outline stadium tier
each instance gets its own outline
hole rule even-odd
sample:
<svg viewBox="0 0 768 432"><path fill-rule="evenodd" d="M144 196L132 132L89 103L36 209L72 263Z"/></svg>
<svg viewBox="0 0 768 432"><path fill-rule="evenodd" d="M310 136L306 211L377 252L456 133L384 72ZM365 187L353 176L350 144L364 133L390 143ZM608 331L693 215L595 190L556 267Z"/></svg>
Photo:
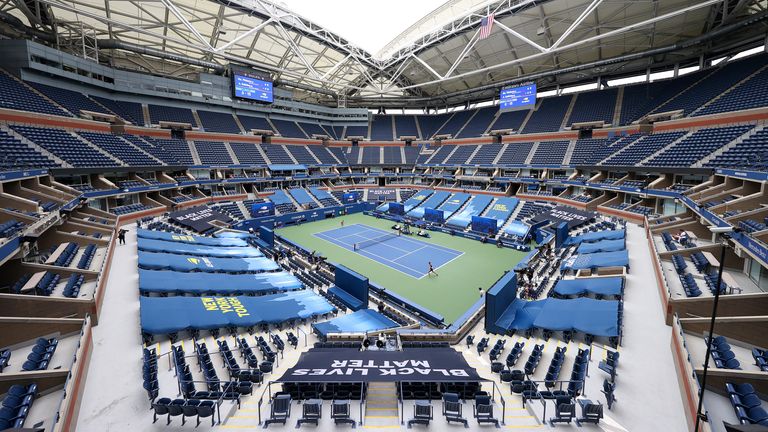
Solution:
<svg viewBox="0 0 768 432"><path fill-rule="evenodd" d="M0 367L0 430L84 431L133 430L230 429L386 429L553 430L578 427L620 431L721 432L768 427L768 334L764 317L768 299L768 57L765 51L765 5L757 1L660 2L563 0L483 4L454 0L434 5L420 22L406 22L417 5L366 4L366 14L343 7L301 9L292 2L163 1L153 5L82 0L75 7L61 2L7 2L0 20ZM367 25L366 32L393 39L388 45L362 47L354 28L341 37L331 29L353 19ZM394 19L376 8L398 9Z"/></svg>

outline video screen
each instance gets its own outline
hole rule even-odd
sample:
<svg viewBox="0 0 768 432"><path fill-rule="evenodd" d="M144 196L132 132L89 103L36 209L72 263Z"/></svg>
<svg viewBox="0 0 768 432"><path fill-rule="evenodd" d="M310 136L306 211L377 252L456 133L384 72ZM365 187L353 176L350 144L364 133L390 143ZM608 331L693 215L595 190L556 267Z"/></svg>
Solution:
<svg viewBox="0 0 768 432"><path fill-rule="evenodd" d="M535 107L536 102L537 87L535 83L526 85L514 87L505 88L500 91L500 110L529 109Z"/></svg>

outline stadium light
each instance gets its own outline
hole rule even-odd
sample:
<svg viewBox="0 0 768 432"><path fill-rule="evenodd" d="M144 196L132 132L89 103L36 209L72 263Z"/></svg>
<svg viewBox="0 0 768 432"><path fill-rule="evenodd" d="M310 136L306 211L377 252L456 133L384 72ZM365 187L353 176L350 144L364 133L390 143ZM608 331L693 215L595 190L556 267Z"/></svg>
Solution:
<svg viewBox="0 0 768 432"><path fill-rule="evenodd" d="M730 237L730 233L734 232L734 226L726 225L728 226L709 226L708 229L716 236L720 236L722 240L717 281L715 285L715 292L711 315L709 331L706 347L706 354L704 363L695 424L695 432L699 432L699 427L701 420L706 420L706 415L702 412L704 395L708 373L709 363L715 324L717 315L717 311L721 290L723 272L725 265L725 255L727 247L727 241Z"/></svg>

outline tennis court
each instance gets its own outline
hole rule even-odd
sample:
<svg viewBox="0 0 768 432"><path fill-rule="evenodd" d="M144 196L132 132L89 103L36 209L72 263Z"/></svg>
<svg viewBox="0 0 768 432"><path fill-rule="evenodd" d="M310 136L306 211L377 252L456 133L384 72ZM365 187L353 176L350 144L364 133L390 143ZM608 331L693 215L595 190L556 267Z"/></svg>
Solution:
<svg viewBox="0 0 768 432"><path fill-rule="evenodd" d="M429 261L437 269L462 255L460 251L422 241L408 236L398 236L393 232L389 232L361 224L355 224L312 234L317 237L394 269L415 278L420 279L427 274Z"/></svg>

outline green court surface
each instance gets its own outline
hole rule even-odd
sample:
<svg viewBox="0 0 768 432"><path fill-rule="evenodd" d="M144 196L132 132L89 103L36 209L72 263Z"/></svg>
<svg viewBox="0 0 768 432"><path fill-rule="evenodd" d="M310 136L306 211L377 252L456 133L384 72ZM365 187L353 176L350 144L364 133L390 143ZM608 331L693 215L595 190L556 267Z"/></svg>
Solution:
<svg viewBox="0 0 768 432"><path fill-rule="evenodd" d="M500 249L493 245L440 233L430 232L431 238L427 239L416 237L420 240L459 251L465 253L436 270L439 276L416 279L381 263L317 237L313 234L340 227L340 222L344 221L345 225L362 224L389 231L394 222L388 220L378 219L361 213L277 229L279 235L308 249L316 251L330 261L342 264L368 277L371 281L444 316L447 323L451 323L465 312L480 297L479 286L485 291L507 270L512 269L527 253L505 248Z"/></svg>

